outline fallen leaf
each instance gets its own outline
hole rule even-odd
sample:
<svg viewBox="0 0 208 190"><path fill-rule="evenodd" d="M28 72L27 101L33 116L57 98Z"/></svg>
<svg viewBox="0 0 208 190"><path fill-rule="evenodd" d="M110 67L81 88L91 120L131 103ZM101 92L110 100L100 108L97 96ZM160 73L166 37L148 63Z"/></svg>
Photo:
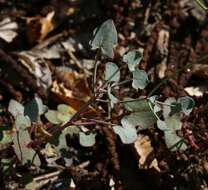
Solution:
<svg viewBox="0 0 208 190"><path fill-rule="evenodd" d="M153 151L153 147L151 146L151 142L148 136L140 135L138 135L137 139L134 144L134 147L139 157L140 157L139 162L139 167L146 169L154 168L155 169L159 172L160 172L160 168L158 166L158 162L156 158L153 159L149 165L146 165L148 158Z"/></svg>
<svg viewBox="0 0 208 190"><path fill-rule="evenodd" d="M0 38L2 38L4 40L9 43L13 41L13 40L17 35L16 31L18 28L18 26L16 22L11 21L11 19L9 18L5 18L4 20L0 21Z"/></svg>

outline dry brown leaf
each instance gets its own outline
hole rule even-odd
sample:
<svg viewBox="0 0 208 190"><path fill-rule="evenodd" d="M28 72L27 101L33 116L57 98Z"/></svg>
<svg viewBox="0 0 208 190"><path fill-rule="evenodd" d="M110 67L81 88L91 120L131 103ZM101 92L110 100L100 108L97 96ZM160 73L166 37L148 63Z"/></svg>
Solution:
<svg viewBox="0 0 208 190"><path fill-rule="evenodd" d="M41 30L40 35L41 33L39 40L40 41L42 41L47 35L49 33L54 29L54 25L52 21L53 17L54 17L55 13L56 12L52 11L48 13L46 17L45 17L40 20L41 26Z"/></svg>
<svg viewBox="0 0 208 190"><path fill-rule="evenodd" d="M204 88L202 87L194 87L190 86L192 87L187 87L183 89L189 94L187 95L194 96L198 97L203 96L204 92L208 90L207 88L206 90L204 86Z"/></svg>
<svg viewBox="0 0 208 190"><path fill-rule="evenodd" d="M169 32L167 30L163 29L161 30L160 30L158 39L157 43L157 47L159 50L159 51L162 55L166 55L168 53L169 39Z"/></svg>
<svg viewBox="0 0 208 190"><path fill-rule="evenodd" d="M53 11L51 11L44 17L39 16L26 18L26 21L28 25L27 28L27 32L28 40L32 43L36 42L40 42L43 41L48 34L49 33L54 29L54 25L52 20L55 14L55 12Z"/></svg>
<svg viewBox="0 0 208 190"><path fill-rule="evenodd" d="M46 91L51 86L52 82L52 75L48 65L46 61L42 59L32 52L28 51L23 51L17 54L19 59L18 59L23 67L28 70L29 74L35 78L36 80L36 86L39 87L43 87Z"/></svg>
<svg viewBox="0 0 208 190"><path fill-rule="evenodd" d="M151 142L148 136L143 135L139 135L137 139L134 144L134 147L139 157L140 157L139 162L139 167L146 169L154 168L155 169L158 171L160 171L159 167L158 166L158 162L156 158L154 158L148 166L146 163L146 162L148 158L153 151L153 147L151 146Z"/></svg>
<svg viewBox="0 0 208 190"><path fill-rule="evenodd" d="M156 66L157 74L160 79L162 79L166 76L165 75L167 68L167 58L165 57L162 61L161 63Z"/></svg>
<svg viewBox="0 0 208 190"><path fill-rule="evenodd" d="M6 18L0 22L0 38L1 38L7 42L9 43L13 41L13 40L17 35L16 31L18 28L18 26L16 22L11 21L11 19L10 18Z"/></svg>

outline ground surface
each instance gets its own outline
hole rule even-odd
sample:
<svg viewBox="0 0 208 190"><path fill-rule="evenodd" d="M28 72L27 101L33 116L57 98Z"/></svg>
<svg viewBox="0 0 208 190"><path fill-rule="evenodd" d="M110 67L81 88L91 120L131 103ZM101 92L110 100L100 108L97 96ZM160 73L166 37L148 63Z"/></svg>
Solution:
<svg viewBox="0 0 208 190"><path fill-rule="evenodd" d="M207 189L208 173L208 61L207 55L208 49L208 23L206 10L194 0L140 0L125 0L121 1L109 0L102 1L98 0L33 0L29 1L13 0L0 0L0 129L1 134L0 149L0 178L1 189L51 189L102 190L106 189L145 190L154 189L203 190ZM109 120L108 109L105 101L99 102L85 110L81 118L90 118L84 130L96 133L96 143L90 147L84 147L80 145L78 135L66 136L66 152L59 155L53 152L57 148L46 146L52 132L60 126L47 121L45 117L41 115L41 122L33 122L29 129L29 141L26 146L37 151L41 163L38 167L32 164L22 164L22 160L18 156L13 142L9 140L9 135L16 135L17 125L14 118L8 111L8 105L12 98L25 105L35 97L39 97L49 109L56 109L57 105L66 104L72 107L76 113L93 95L92 77L95 52L90 49L89 42L92 37L92 30L108 19L113 19L118 33L118 43L114 49L114 58L101 60L105 63L111 61L121 65L122 56L133 48L144 52L139 68L146 71L150 80L149 85L143 90L129 90L130 84L125 84L125 90L118 89L113 93L122 98L126 96L134 98L151 95L158 95L161 102L170 97L180 97L188 95L194 99L195 105L190 115L181 118L182 127L178 134L185 141L187 148L183 151L172 151L168 149L164 140L164 133L154 125L147 129L140 131L140 139L129 145L123 144L118 136L106 124ZM112 122L119 123L122 113L119 106L112 111ZM100 66L97 75L97 84L101 81L104 67ZM128 77L126 66L121 72L121 78ZM147 144L142 146L141 139ZM151 165L155 159L156 164ZM8 134L8 140L4 134ZM140 160L144 157L144 163ZM112 181L116 184L108 184ZM104 95L102 99L107 99Z"/></svg>

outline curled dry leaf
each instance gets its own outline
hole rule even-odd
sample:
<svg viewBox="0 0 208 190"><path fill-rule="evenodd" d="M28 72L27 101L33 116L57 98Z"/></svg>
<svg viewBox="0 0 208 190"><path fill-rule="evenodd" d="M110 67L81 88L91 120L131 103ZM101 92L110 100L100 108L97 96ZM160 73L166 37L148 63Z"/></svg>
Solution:
<svg viewBox="0 0 208 190"><path fill-rule="evenodd" d="M153 151L153 147L151 146L151 142L148 136L140 135L138 135L137 139L134 144L134 147L136 152L140 158L139 161L139 167L146 169L154 168L156 170L160 172L160 168L158 166L158 162L156 158L153 159L148 165L146 164L149 157Z"/></svg>
<svg viewBox="0 0 208 190"><path fill-rule="evenodd" d="M13 40L17 35L16 31L18 28L18 26L16 22L11 21L11 19L10 18L6 18L1 21L0 22L0 38L1 38L5 41L9 43L13 41Z"/></svg>
<svg viewBox="0 0 208 190"><path fill-rule="evenodd" d="M28 70L29 74L35 78L37 88L41 88L41 86L44 90L48 90L52 83L52 75L48 65L45 60L44 60L37 54L32 51L23 51L17 54L18 58L18 61L20 61L21 65L22 66L26 69Z"/></svg>
<svg viewBox="0 0 208 190"><path fill-rule="evenodd" d="M203 95L207 90L208 92L208 87L206 86L200 86L196 87L190 86L191 87L187 87L183 89L189 94L187 95L199 97L203 96Z"/></svg>
<svg viewBox="0 0 208 190"><path fill-rule="evenodd" d="M160 30L158 39L157 43L157 47L160 53L160 54L165 55L168 53L169 37L169 31L168 31L164 29L163 29L161 30Z"/></svg>
<svg viewBox="0 0 208 190"><path fill-rule="evenodd" d="M53 10L46 15L46 17L42 17L40 16L27 18L27 20L26 20L28 25L27 28L27 34L28 38L31 43L38 42L39 42L43 41L48 34L49 33L54 29L54 25L52 20L55 14L55 13Z"/></svg>

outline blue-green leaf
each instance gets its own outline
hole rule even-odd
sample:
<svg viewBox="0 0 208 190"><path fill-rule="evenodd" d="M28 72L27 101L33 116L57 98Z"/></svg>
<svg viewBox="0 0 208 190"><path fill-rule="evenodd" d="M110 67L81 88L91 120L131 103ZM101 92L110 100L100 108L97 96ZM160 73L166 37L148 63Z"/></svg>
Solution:
<svg viewBox="0 0 208 190"><path fill-rule="evenodd" d="M182 97L178 99L178 101L181 105L181 108L183 112L185 115L189 115L191 112L195 104L193 99L191 97L185 96L186 97Z"/></svg>
<svg viewBox="0 0 208 190"><path fill-rule="evenodd" d="M169 130L167 125L166 122L165 122L161 120L157 120L157 126L160 130L165 131Z"/></svg>
<svg viewBox="0 0 208 190"><path fill-rule="evenodd" d="M29 162L35 164L36 166L40 166L41 163L39 158L35 151L32 148L28 147L28 145L31 141L31 140L30 136L27 130L21 130L14 134L13 139L13 143L14 143L13 147L16 154L18 158L22 163L23 164L25 164Z"/></svg>
<svg viewBox="0 0 208 190"><path fill-rule="evenodd" d="M46 112L45 115L46 119L53 124L61 124L62 122L58 117L58 115L57 117L58 112L54 110L48 110L47 114Z"/></svg>
<svg viewBox="0 0 208 190"><path fill-rule="evenodd" d="M178 150L182 151L186 149L187 148L186 144L184 144L181 138L177 135L175 131L165 131L164 136L165 134L165 142L167 146L167 148L171 149L171 151L175 151Z"/></svg>
<svg viewBox="0 0 208 190"><path fill-rule="evenodd" d="M114 104L118 103L118 99L111 93L111 87L109 84L107 90L108 98L109 98L112 109L114 106Z"/></svg>
<svg viewBox="0 0 208 190"><path fill-rule="evenodd" d="M79 141L82 146L86 147L90 147L94 145L95 143L95 138L96 134L92 133L88 134L86 134L82 132L80 132L79 135Z"/></svg>
<svg viewBox="0 0 208 190"><path fill-rule="evenodd" d="M136 127L134 126L139 126L140 131L141 130L146 129L148 128L156 122L156 118L154 114L152 113L154 112L146 111L143 111L139 112L134 112L129 115L123 117L125 118L123 118L128 126L129 125Z"/></svg>
<svg viewBox="0 0 208 190"><path fill-rule="evenodd" d="M137 68L134 72L133 70L133 78L132 87L136 89L136 90L140 89L144 89L146 87L149 82L149 80L146 72L142 70L138 69Z"/></svg>
<svg viewBox="0 0 208 190"><path fill-rule="evenodd" d="M19 114L22 114L23 116L24 112L24 106L15 100L11 99L13 100L10 100L8 110L13 116L14 117L15 117Z"/></svg>
<svg viewBox="0 0 208 190"><path fill-rule="evenodd" d="M109 62L107 64L106 62L105 71L105 80L109 82L118 82L120 79L120 71L118 67L115 63Z"/></svg>
<svg viewBox="0 0 208 190"><path fill-rule="evenodd" d="M95 29L93 33L93 38L90 42L90 44L93 50L98 49L100 49L102 54L108 57L113 58L114 54L113 50L113 46L117 43L117 33L113 20L109 19L110 20L105 21L100 27Z"/></svg>
<svg viewBox="0 0 208 190"><path fill-rule="evenodd" d="M17 115L15 122L16 129L19 131L20 130L25 130L27 128L31 126L31 122L29 117L27 116L21 115Z"/></svg>
<svg viewBox="0 0 208 190"><path fill-rule="evenodd" d="M137 50L133 50L129 52L123 56L123 61L127 63L128 67L131 72L134 71L135 71L136 66L139 64L142 59L142 53L139 51Z"/></svg>
<svg viewBox="0 0 208 190"><path fill-rule="evenodd" d="M137 138L137 132L135 127L130 125L127 123L126 122L126 121L122 119L121 124L122 122L122 126L114 126L113 129L116 134L120 136L118 137L120 137L122 142L125 144L130 144L134 142L135 142L135 141Z"/></svg>
<svg viewBox="0 0 208 190"><path fill-rule="evenodd" d="M29 117L32 122L36 122L38 120L39 116L39 109L37 101L34 99L33 100L29 102L25 105L24 114L25 115Z"/></svg>

